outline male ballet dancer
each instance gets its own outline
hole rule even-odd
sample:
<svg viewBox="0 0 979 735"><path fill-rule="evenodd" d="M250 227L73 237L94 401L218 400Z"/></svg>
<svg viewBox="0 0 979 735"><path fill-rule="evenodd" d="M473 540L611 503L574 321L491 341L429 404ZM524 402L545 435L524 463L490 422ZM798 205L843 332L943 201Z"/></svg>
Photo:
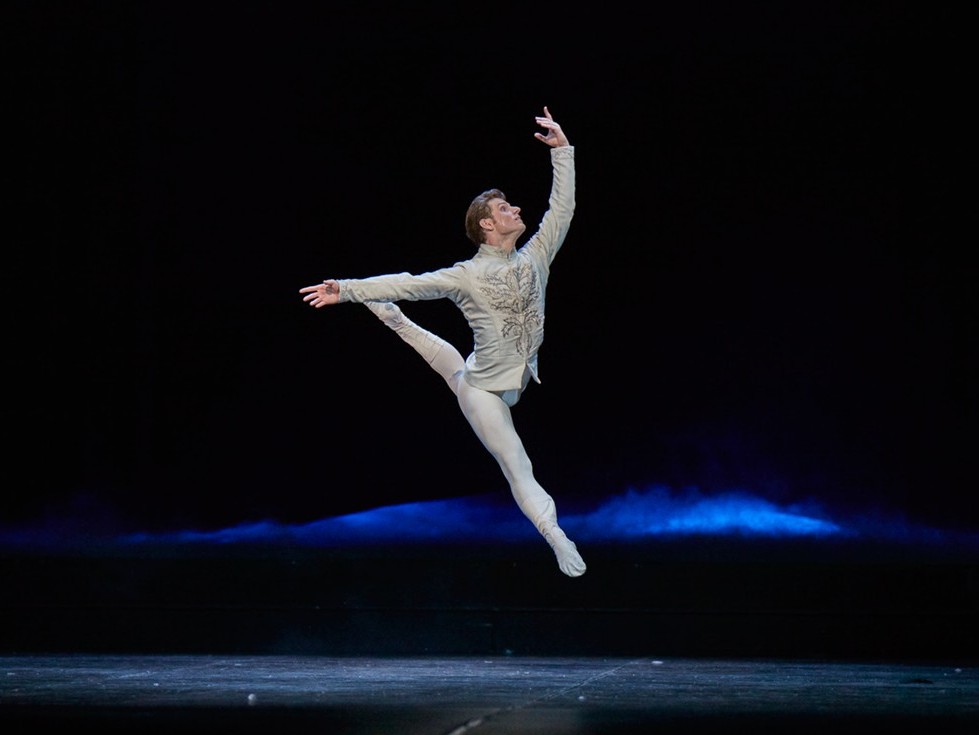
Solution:
<svg viewBox="0 0 979 735"><path fill-rule="evenodd" d="M555 553L560 570L571 578L583 575L587 568L575 545L558 525L554 500L535 479L530 460L513 425L511 410L532 378L539 383L537 354L543 339L545 295L550 265L568 233L575 206L574 148L546 106L535 122L547 132L534 135L551 148L552 184L548 208L535 234L519 250L515 245L527 228L520 216L520 208L509 204L500 189L488 189L473 200L466 213L466 235L479 248L471 259L421 275L402 273L359 279L328 279L319 284L299 289L304 301L317 308L344 302L363 303L421 355L445 379L478 438L498 462L521 511L534 524ZM393 301L432 300L447 297L459 307L473 331L474 350L465 361L455 347L409 320Z"/></svg>

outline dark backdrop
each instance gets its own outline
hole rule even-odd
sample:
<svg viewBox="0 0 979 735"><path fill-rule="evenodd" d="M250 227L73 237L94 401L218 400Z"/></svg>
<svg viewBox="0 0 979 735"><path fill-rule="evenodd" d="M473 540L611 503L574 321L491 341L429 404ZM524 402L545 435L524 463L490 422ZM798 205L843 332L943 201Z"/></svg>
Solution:
<svg viewBox="0 0 979 735"><path fill-rule="evenodd" d="M813 497L834 507L886 509L928 523L975 529L976 271L953 199L964 194L963 79L956 42L960 23L949 12L886 2L841 10L822 3L773 12L702 8L686 11L504 7L393 10L385 5L18 2L5 6L13 50L7 253L8 452L4 520L19 523L57 515L140 528L215 527L262 518L300 522L391 503L505 491L501 475L470 431L441 380L360 305L313 311L296 291L323 278L435 269L470 256L462 215L474 194L496 185L536 224L547 201L550 167L533 118L547 105L577 148L578 206L571 232L553 268L540 385L531 386L513 413L540 480L562 502L593 505L630 487L660 484L709 492L740 488L784 503ZM406 313L469 352L469 333L451 303L405 304Z"/></svg>

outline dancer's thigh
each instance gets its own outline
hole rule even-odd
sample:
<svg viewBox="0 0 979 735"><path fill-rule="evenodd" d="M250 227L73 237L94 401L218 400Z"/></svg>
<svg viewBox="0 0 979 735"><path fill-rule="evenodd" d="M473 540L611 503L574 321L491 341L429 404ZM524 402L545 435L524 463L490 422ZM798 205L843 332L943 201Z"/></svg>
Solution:
<svg viewBox="0 0 979 735"><path fill-rule="evenodd" d="M496 394L473 387L464 378L459 381L458 400L463 413L478 437L487 449L499 458L515 451L522 451L522 444L515 430L509 406Z"/></svg>

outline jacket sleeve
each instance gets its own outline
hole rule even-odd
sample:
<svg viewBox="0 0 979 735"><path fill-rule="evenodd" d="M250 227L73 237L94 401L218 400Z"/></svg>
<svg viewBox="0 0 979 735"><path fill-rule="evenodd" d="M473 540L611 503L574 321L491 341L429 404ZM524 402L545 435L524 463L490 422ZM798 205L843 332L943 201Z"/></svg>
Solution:
<svg viewBox="0 0 979 735"><path fill-rule="evenodd" d="M403 273L375 276L361 279L338 279L340 287L340 302L353 302L357 303L372 302L433 300L443 298L458 299L461 281L461 268L457 266L450 267L418 275Z"/></svg>
<svg viewBox="0 0 979 735"><path fill-rule="evenodd" d="M551 156L553 175L548 208L541 221L536 232L523 248L540 260L545 267L549 265L562 245L569 230L575 207L575 166L573 146L564 146L551 149Z"/></svg>

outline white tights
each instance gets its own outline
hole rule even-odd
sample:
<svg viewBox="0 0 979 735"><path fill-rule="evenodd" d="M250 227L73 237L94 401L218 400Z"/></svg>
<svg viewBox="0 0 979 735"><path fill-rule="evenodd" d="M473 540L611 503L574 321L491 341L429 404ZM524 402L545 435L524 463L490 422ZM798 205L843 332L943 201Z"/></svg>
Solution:
<svg viewBox="0 0 979 735"><path fill-rule="evenodd" d="M479 439L499 464L521 511L532 522L554 551L561 572L574 578L585 573L586 567L574 544L558 526L554 500L535 479L531 462L513 423L510 409L519 396L519 392L511 391L501 395L473 387L464 378L465 362L460 353L448 342L420 327L405 316L398 306L392 303L368 303L366 306L384 323L417 351L446 382L457 398L461 409Z"/></svg>

